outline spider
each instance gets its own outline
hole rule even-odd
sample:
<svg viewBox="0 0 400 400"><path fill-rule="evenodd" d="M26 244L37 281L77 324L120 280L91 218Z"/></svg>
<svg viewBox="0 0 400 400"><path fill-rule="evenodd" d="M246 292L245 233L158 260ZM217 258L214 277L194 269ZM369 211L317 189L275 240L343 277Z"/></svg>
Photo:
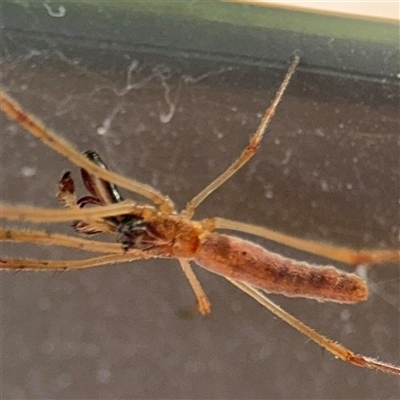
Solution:
<svg viewBox="0 0 400 400"><path fill-rule="evenodd" d="M239 157L219 176L190 201L182 212L177 211L171 199L150 186L122 176L110 171L97 153L90 151L82 154L26 110L15 100L0 89L0 104L2 111L51 148L81 168L83 182L90 195L77 199L73 180L70 172L65 173L59 183L58 200L69 209L49 209L0 204L0 217L7 220L27 221L35 223L72 221L76 231L88 235L101 232L115 235L118 243L110 243L35 230L0 229L0 237L2 241L28 242L82 249L102 255L82 260L48 260L0 258L0 270L72 270L153 258L177 258L197 298L196 308L205 316L211 309L210 303L188 262L192 260L203 267L222 276L283 320L338 358L357 366L378 370L391 374L400 375L400 367L358 354L318 333L268 299L263 292L277 293L292 297L302 297L342 303L354 303L368 299L368 289L366 283L356 275L343 272L333 267L313 265L283 257L244 239L216 232L220 228L259 236L307 252L334 260L356 265L400 261L400 250L355 250L289 236L266 228L217 217L196 221L192 219L196 209L209 195L231 177L253 157L259 147L265 132L299 63L299 58L295 56L271 104L264 113L260 125ZM116 185L147 198L153 205L123 199Z"/></svg>

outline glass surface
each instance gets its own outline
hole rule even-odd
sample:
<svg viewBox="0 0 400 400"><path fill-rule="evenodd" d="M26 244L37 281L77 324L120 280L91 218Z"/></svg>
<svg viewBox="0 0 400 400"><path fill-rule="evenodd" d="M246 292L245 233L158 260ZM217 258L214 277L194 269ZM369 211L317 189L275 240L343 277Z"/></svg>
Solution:
<svg viewBox="0 0 400 400"><path fill-rule="evenodd" d="M118 25L115 21L121 10L109 4L66 4L65 16L56 17L63 3L51 3L52 13L42 4L21 3L4 5L3 20L1 78L3 88L80 150L97 149L112 170L152 185L171 197L179 209L232 162L246 145L282 79L293 51L303 53L302 65L294 77L258 153L250 163L201 205L196 218L220 216L269 227L291 234L356 247L398 247L399 229L399 89L389 69L396 51L391 45L380 47L387 60L368 52L360 69L350 50L355 42L346 42L341 52L301 38L289 49L285 41L261 54L263 30L251 41L243 29L240 34L219 20L205 28L195 16L192 27L205 35L188 35L186 19L174 9L166 19L165 13L126 13ZM66 273L2 273L2 397L7 398L115 398L337 398L397 398L400 390L398 378L363 370L338 361L229 285L224 279L196 267L196 271L214 307L211 316L182 319L178 311L191 306L195 298L176 261L161 260ZM322 333L360 353L394 363L400 363L399 265L386 265L366 271L372 292L367 303L351 306L271 296L277 303ZM67 169L79 180L79 170L1 115L1 198L6 202L58 208L55 196L57 182ZM33 258L67 259L85 256L69 250L23 245L3 245L2 254ZM325 260L252 237L267 248L297 259L330 264ZM43 228L71 234L73 229L67 224ZM208 42L211 29L226 33ZM317 52L331 55L323 60L314 57ZM224 40L229 51L223 52Z"/></svg>

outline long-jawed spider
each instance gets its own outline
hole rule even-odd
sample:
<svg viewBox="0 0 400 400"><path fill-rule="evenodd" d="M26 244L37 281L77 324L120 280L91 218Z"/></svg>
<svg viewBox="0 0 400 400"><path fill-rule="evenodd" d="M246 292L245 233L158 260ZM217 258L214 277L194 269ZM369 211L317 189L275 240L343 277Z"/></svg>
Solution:
<svg viewBox="0 0 400 400"><path fill-rule="evenodd" d="M124 177L108 170L96 152L88 151L83 155L27 111L1 89L0 94L0 104L2 111L51 148L81 168L81 172L84 183L91 195L77 200L73 181L69 172L64 175L59 184L58 199L70 209L48 209L1 204L0 214L3 219L37 223L74 221L73 225L78 232L88 234L104 232L116 235L118 243L108 243L41 231L30 231L14 229L0 230L0 236L2 241L29 242L83 249L104 255L82 260L49 260L0 258L0 268L6 270L73 270L149 258L177 258L196 295L198 310L204 315L210 312L210 303L189 264L190 260L223 277L253 298L277 316L340 359L358 366L378 370L391 374L400 375L400 367L358 354L318 333L268 299L263 292L283 294L290 297L305 297L323 301L354 303L368 299L368 289L366 283L356 275L343 272L333 267L311 265L280 256L246 240L214 232L218 229L234 230L262 237L306 252L353 265L400 261L400 250L365 250L361 251L293 237L261 227L217 217L196 221L192 220L195 211L201 202L246 164L254 155L299 62L299 58L295 56L270 106L266 111L257 130L239 157L219 176L188 203L183 211L177 212L172 201L152 187ZM150 200L154 206L123 199L119 193L116 184ZM83 207L91 203L93 207Z"/></svg>

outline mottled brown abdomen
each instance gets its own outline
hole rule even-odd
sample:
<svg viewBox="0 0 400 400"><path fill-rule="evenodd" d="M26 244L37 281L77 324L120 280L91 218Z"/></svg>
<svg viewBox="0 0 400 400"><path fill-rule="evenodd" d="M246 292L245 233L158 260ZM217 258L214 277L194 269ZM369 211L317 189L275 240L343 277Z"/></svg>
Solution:
<svg viewBox="0 0 400 400"><path fill-rule="evenodd" d="M303 297L316 299L320 301L331 301L343 303L353 303L366 300L368 296L368 289L364 281L355 275L343 272L333 267L327 267L315 266L310 264L289 259L268 251L260 246L239 238L216 233L209 233L202 240L194 259L199 265L215 273L248 283L267 292L283 294L290 297Z"/></svg>

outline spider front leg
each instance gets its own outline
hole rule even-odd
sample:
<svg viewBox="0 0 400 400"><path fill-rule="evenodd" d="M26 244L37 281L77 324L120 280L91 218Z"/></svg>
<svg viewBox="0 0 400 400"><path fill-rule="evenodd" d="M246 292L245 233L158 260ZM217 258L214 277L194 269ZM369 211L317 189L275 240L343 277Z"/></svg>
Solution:
<svg viewBox="0 0 400 400"><path fill-rule="evenodd" d="M122 176L116 173L110 171L93 162L78 151L70 144L33 115L28 112L15 100L0 88L0 109L11 119L16 121L30 133L39 139L49 147L63 156L76 165L84 169L88 172L104 180L118 185L124 188L147 198L157 205L162 212L168 213L175 212L175 208L173 203L169 198L150 186Z"/></svg>

